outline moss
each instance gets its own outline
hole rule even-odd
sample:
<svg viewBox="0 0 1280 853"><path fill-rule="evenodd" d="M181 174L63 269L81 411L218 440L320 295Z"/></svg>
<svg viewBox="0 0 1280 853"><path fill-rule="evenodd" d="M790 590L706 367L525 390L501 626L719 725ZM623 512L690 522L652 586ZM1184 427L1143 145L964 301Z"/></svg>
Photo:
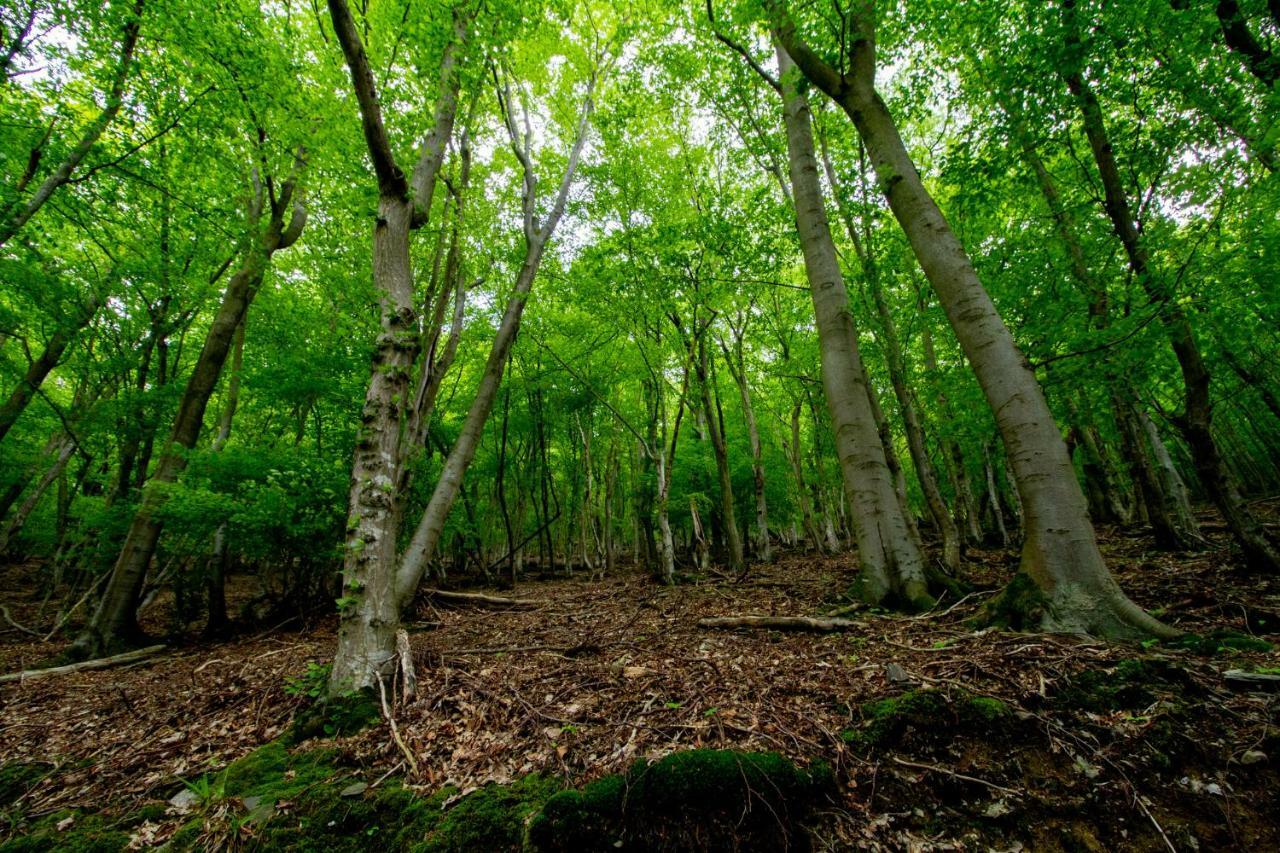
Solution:
<svg viewBox="0 0 1280 853"><path fill-rule="evenodd" d="M1121 710L1134 710L1147 707L1156 701L1157 696L1153 689L1159 685L1185 687L1190 686L1184 672L1171 662L1160 659L1127 659L1119 662L1111 669L1086 670L1071 678L1056 698L1056 703L1063 707L1099 713Z"/></svg>
<svg viewBox="0 0 1280 853"><path fill-rule="evenodd" d="M371 688L338 697L323 697L297 714L285 737L286 744L295 745L312 738L330 738L349 735L361 731L381 719L380 701Z"/></svg>
<svg viewBox="0 0 1280 853"><path fill-rule="evenodd" d="M21 836L13 838L0 845L0 851L7 853L43 853L47 851L59 851L63 853L113 853L126 849L129 843L130 835L119 821L113 821L103 815L67 810L48 815L26 828Z"/></svg>
<svg viewBox="0 0 1280 853"><path fill-rule="evenodd" d="M526 824L562 786L557 780L534 773L508 785L489 784L469 794L443 813L435 827L428 832L423 842L411 848L420 853L466 853L478 850L495 851L518 851L522 848Z"/></svg>
<svg viewBox="0 0 1280 853"><path fill-rule="evenodd" d="M909 691L899 696L875 701L862 706L863 728L845 732L846 741L873 749L923 738L948 738L957 733L988 730L1010 717L1012 713L1009 707L999 700L958 691L949 695L941 691L924 689Z"/></svg>
<svg viewBox="0 0 1280 853"><path fill-rule="evenodd" d="M653 764L639 760L625 775L606 777L581 790L557 793L529 825L529 847L534 851L645 850L807 849L807 838L800 828L814 806L834 788L833 776L824 765L806 773L778 754L707 750L692 750L672 754Z"/></svg>
<svg viewBox="0 0 1280 853"><path fill-rule="evenodd" d="M1274 646L1265 640L1228 629L1218 629L1207 635L1186 634L1169 641L1166 645L1187 650L1200 655L1210 656L1229 651L1249 651L1268 652L1273 650Z"/></svg>
<svg viewBox="0 0 1280 853"><path fill-rule="evenodd" d="M40 762L11 762L0 767L0 807L7 807L22 797L51 772L54 765Z"/></svg>
<svg viewBox="0 0 1280 853"><path fill-rule="evenodd" d="M1046 606L1043 592L1032 578L1024 572L1018 572L1002 591L990 601L975 620L978 624L1013 630L1040 630Z"/></svg>

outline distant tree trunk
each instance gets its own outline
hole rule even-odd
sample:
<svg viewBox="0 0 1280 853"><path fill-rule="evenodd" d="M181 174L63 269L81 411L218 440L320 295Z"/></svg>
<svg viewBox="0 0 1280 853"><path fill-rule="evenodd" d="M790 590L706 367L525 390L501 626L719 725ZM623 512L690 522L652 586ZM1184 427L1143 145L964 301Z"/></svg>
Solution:
<svg viewBox="0 0 1280 853"><path fill-rule="evenodd" d="M791 438L789 456L796 485L797 501L808 547L814 550L822 550L822 541L815 520L803 471L803 458L800 435L800 418L802 410L802 402L798 399L791 409Z"/></svg>
<svg viewBox="0 0 1280 853"><path fill-rule="evenodd" d="M729 569L736 575L742 575L745 567L743 547L737 523L727 449L719 403L719 395L713 388L704 332L698 335L697 346L697 375L702 405L715 458L719 482L720 510L729 559Z"/></svg>
<svg viewBox="0 0 1280 853"><path fill-rule="evenodd" d="M31 513L50 486L62 477L68 463L76 448L76 444L72 436L63 436L52 465L35 484L19 507L0 533L0 555L5 554L15 539L19 535Z"/></svg>
<svg viewBox="0 0 1280 853"><path fill-rule="evenodd" d="M771 563L773 559L770 538L765 475L762 457L762 445L747 377L743 349L743 330L735 328L733 350L722 340L721 345L728 366L738 388L752 454L753 480L756 507L757 557L761 562Z"/></svg>
<svg viewBox="0 0 1280 853"><path fill-rule="evenodd" d="M229 281L183 395L171 431L154 474L133 519L97 610L69 650L70 656L82 659L98 657L131 645L143 639L136 622L136 610L143 584L163 527L158 511L167 499L163 484L174 483L187 464L187 454L195 445L201 430L206 406L216 386L237 329L254 297L273 254L293 244L300 234L307 216L297 182L303 156L300 150L292 173L271 202L270 219L264 230L252 236L240 267ZM250 217L251 228L258 231L265 201L261 188Z"/></svg>
<svg viewBox="0 0 1280 853"><path fill-rule="evenodd" d="M225 585L230 566L230 552L227 539L227 524L222 522L215 533L213 548L206 569L207 619L204 634L209 637L218 638L226 636L229 630L229 622L226 610ZM212 447L215 452L221 451L230 437L233 420L238 406L243 360L246 318L242 318L235 332L232 353L232 363L227 385L226 398L218 423L218 429Z"/></svg>
<svg viewBox="0 0 1280 853"><path fill-rule="evenodd" d="M790 21L781 21L780 41L807 77L842 107L865 143L883 193L939 299L993 411L1024 505L1024 541L1019 581L1011 587L1011 594L1033 583L1037 596L1006 595L1005 602L1029 624L1045 629L1119 636L1175 635L1125 597L1106 568L1064 442L1034 374L981 283L966 252L922 182L887 106L875 90L875 24L866 7L856 7L849 17L854 29L848 44L848 72L835 70L799 39Z"/></svg>
<svg viewBox="0 0 1280 853"><path fill-rule="evenodd" d="M1203 359L1189 319L1168 286L1151 267L1148 251L1142 244L1098 98L1082 72L1083 57L1074 0L1063 0L1066 46L1075 59L1059 71L1078 106L1103 189L1105 211L1125 251L1132 273L1153 304L1160 307L1160 318L1182 372L1185 410L1177 422L1190 447L1200 483L1218 506L1251 567L1280 572L1280 556L1257 518L1250 512L1226 466L1212 432L1211 376Z"/></svg>
<svg viewBox="0 0 1280 853"><path fill-rule="evenodd" d="M27 370L0 408L0 440L1 442L22 413L34 398L47 376L59 362L68 347L80 330L89 324L101 303L100 298L94 295L73 324L61 326L55 331L38 357L32 361Z"/></svg>
<svg viewBox="0 0 1280 853"><path fill-rule="evenodd" d="M923 556L911 534L898 497L872 410L855 327L822 196L808 103L797 89L789 55L781 46L777 47L796 221L818 327L823 384L835 431L835 441L858 548L863 598L877 604L894 598L902 606L918 610L932 605Z"/></svg>

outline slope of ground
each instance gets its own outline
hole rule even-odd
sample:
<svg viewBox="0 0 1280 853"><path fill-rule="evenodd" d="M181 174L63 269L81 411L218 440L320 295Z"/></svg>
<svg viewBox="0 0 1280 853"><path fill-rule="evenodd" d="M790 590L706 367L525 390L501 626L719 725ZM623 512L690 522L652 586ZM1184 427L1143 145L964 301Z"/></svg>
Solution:
<svg viewBox="0 0 1280 853"><path fill-rule="evenodd" d="M831 634L704 630L699 618L726 615L814 615L832 608L849 581L850 559L791 554L740 583L714 578L666 589L631 570L599 582L573 578L525 583L517 593L540 603L524 612L423 608L409 630L420 681L414 702L391 701L399 745L385 722L333 741L342 784L399 784L426 797L450 785L459 794L540 774L573 787L679 750L706 748L782 753L802 766L825 761L838 779L839 794L809 822L815 849L1280 849L1280 701L1275 693L1231 689L1224 670L1280 671L1280 656L1266 647L1280 640L1280 584L1239 572L1219 538L1214 552L1172 555L1153 551L1147 538L1108 530L1104 545L1124 587L1142 604L1198 638L1178 644L1117 645L1074 638L976 630L969 623L992 586L1009 575L1017 556L997 551L972 553L969 574L981 591L916 618L857 611L853 630ZM200 791L228 763L282 735L333 652L335 623L323 619L305 628L212 645L186 645L134 666L0 685L0 796L9 837L21 838L45 815L82 823L90 811L119 820L136 847L161 843L192 818L167 802L185 787ZM48 656L57 649L6 625L0 667L12 672ZM206 842L233 820L235 840L251 847L260 828L242 818L259 804L228 800L210 820ZM15 597L5 601L18 624L34 614L34 603ZM29 589L10 576L4 589ZM438 801L453 809L457 795Z"/></svg>

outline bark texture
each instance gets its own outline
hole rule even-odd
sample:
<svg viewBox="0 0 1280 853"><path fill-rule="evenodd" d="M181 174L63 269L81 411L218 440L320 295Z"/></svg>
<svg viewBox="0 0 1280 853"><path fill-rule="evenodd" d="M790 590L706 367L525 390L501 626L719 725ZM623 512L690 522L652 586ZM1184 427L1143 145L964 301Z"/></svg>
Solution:
<svg viewBox="0 0 1280 853"><path fill-rule="evenodd" d="M859 349L857 334L822 195L808 103L796 86L797 77L788 53L779 45L778 56L796 221L818 328L823 385L834 428L838 459L851 512L861 571L861 596L875 604L893 598L906 607L919 608L932 605L922 557L901 507L873 413Z"/></svg>
<svg viewBox="0 0 1280 853"><path fill-rule="evenodd" d="M780 23L780 40L807 78L843 108L866 145L879 185L940 301L995 416L1024 508L1024 538L1020 574L1034 585L1037 605L1023 608L1025 621L1043 629L1117 636L1169 635L1176 634L1129 601L1108 571L1099 550L1085 500L1060 433L1033 372L998 313L954 231L921 181L889 110L875 89L874 11L864 9L853 13L854 30L848 44L847 70L836 71L801 40L789 19Z"/></svg>

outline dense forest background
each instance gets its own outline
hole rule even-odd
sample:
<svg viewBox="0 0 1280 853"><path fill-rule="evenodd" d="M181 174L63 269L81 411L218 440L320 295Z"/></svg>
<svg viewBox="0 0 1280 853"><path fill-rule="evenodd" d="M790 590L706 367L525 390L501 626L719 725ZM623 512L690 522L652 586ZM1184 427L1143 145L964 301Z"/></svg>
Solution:
<svg viewBox="0 0 1280 853"><path fill-rule="evenodd" d="M1141 572L1116 580L1117 560L1168 567L1207 561L1246 586L1280 571L1274 502L1280 479L1280 185L1276 182L1280 7L1274 0L840 3L328 2L11 0L0 12L0 542L25 605L5 623L45 643L16 668L99 659L154 644L221 640L338 617L316 693L338 697L402 672L409 654L399 631L422 602L467 602L466 586L517 588L552 577L599 585L634 574L667 588L779 578L779 567L820 565L842 612L931 613L972 601L978 624L1154 644L1216 627L1187 622ZM1105 537L1143 537L1142 550L1116 558Z"/></svg>

